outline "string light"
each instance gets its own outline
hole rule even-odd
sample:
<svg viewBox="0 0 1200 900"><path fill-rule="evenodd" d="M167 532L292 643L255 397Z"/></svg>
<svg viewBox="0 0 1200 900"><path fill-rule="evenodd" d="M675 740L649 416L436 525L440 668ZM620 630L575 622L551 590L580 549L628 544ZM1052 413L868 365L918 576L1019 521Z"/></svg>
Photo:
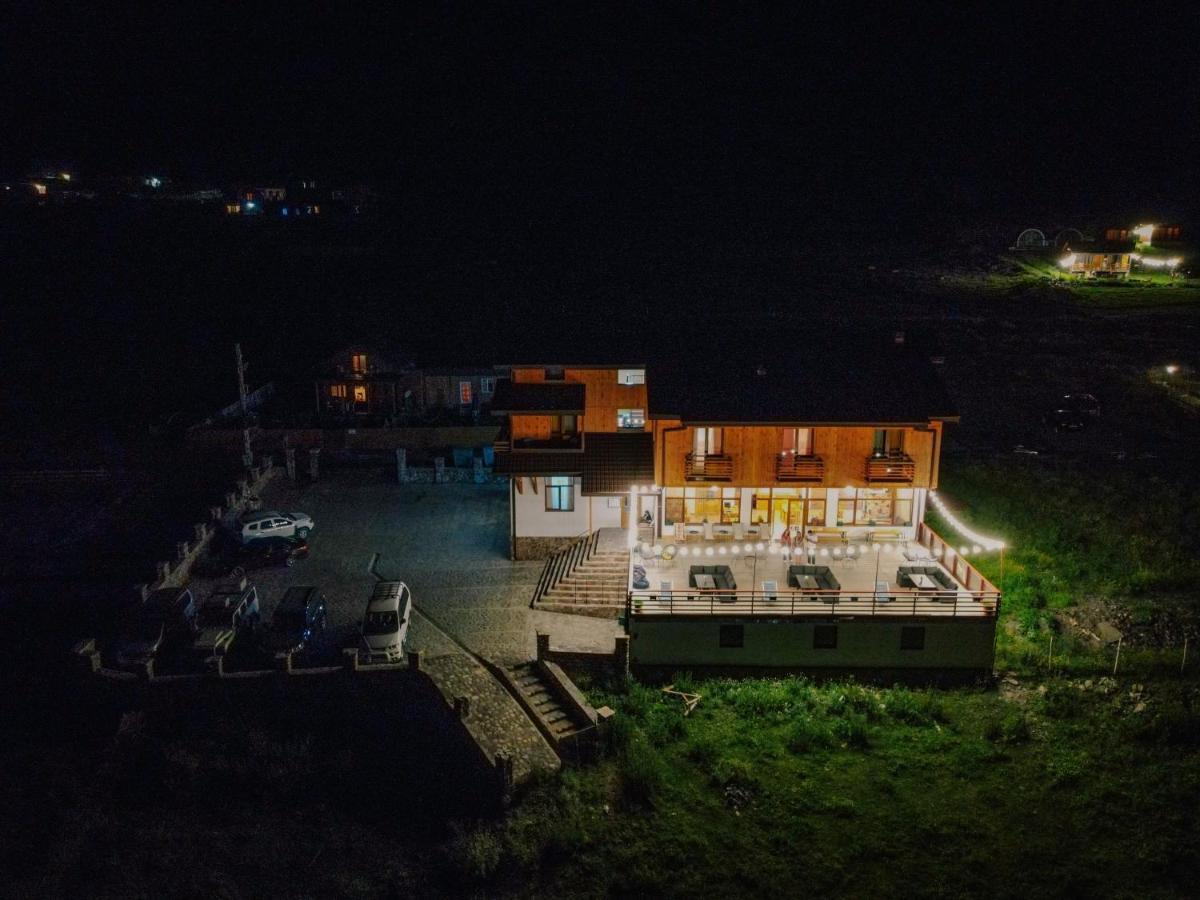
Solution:
<svg viewBox="0 0 1200 900"><path fill-rule="evenodd" d="M950 511L935 491L931 490L928 495L940 516L956 531L962 536L976 545L975 552L993 551L1005 549L1006 545L1004 541L982 535L969 528ZM964 546L959 549L960 555L966 555L970 550Z"/></svg>

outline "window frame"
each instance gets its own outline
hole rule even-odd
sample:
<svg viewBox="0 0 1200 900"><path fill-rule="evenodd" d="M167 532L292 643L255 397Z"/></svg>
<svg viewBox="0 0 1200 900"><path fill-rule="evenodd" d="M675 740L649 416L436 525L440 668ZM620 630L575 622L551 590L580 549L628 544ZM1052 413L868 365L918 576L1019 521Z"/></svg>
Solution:
<svg viewBox="0 0 1200 900"><path fill-rule="evenodd" d="M618 431L640 431L645 429L645 408L618 408L617 413L617 427ZM622 424L627 419L631 420L637 419L639 424ZM622 416L623 412L630 415Z"/></svg>
<svg viewBox="0 0 1200 900"><path fill-rule="evenodd" d="M719 624L718 643L719 648L726 649L737 649L744 648L744 625L738 624Z"/></svg>
<svg viewBox="0 0 1200 900"><path fill-rule="evenodd" d="M473 402L473 387L470 380L460 380L458 384L459 390L459 406L470 406Z"/></svg>
<svg viewBox="0 0 1200 900"><path fill-rule="evenodd" d="M355 374L366 374L369 370L369 354L362 353L351 354L351 371Z"/></svg>
<svg viewBox="0 0 1200 900"><path fill-rule="evenodd" d="M549 512L573 512L575 508L574 482L572 476L546 476L544 481L545 503L545 509Z"/></svg>
<svg viewBox="0 0 1200 900"><path fill-rule="evenodd" d="M645 384L645 369L618 369L616 375L618 384L622 386L636 386Z"/></svg>
<svg viewBox="0 0 1200 900"><path fill-rule="evenodd" d="M692 444L692 452L694 456L723 456L723 427L693 427ZM702 444L705 449L700 449Z"/></svg>
<svg viewBox="0 0 1200 900"><path fill-rule="evenodd" d="M495 376L482 376L480 379L480 393L484 396L489 396L495 393Z"/></svg>

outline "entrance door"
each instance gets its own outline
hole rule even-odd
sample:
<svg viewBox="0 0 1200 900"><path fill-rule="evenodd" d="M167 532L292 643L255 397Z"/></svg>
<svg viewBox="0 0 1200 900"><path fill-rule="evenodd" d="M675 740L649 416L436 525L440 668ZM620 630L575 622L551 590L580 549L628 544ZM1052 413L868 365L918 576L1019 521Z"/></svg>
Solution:
<svg viewBox="0 0 1200 900"><path fill-rule="evenodd" d="M804 502L803 498L775 497L772 500L772 520L771 533L773 539L778 539L788 526L800 526L804 524L803 517Z"/></svg>

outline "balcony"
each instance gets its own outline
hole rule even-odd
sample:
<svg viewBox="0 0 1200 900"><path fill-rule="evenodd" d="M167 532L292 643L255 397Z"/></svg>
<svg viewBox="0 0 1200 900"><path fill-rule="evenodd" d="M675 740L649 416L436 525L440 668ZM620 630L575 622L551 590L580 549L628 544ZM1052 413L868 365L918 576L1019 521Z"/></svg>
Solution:
<svg viewBox="0 0 1200 900"><path fill-rule="evenodd" d="M915 477L915 464L913 460L902 452L892 452L882 455L874 455L866 459L866 467L865 478L868 485L879 484L912 484Z"/></svg>
<svg viewBox="0 0 1200 900"><path fill-rule="evenodd" d="M581 433L575 433L552 435L547 438L512 438L510 430L505 426L493 442L493 449L495 453L504 453L526 451L566 451L581 452L583 448L583 438Z"/></svg>
<svg viewBox="0 0 1200 900"><path fill-rule="evenodd" d="M698 455L690 452L685 459L685 479L691 481L731 481L733 477L733 457L722 454L716 454Z"/></svg>
<svg viewBox="0 0 1200 900"><path fill-rule="evenodd" d="M775 479L779 482L820 484L824 479L824 462L821 457L813 455L797 455L793 453L781 453L776 457L775 470Z"/></svg>

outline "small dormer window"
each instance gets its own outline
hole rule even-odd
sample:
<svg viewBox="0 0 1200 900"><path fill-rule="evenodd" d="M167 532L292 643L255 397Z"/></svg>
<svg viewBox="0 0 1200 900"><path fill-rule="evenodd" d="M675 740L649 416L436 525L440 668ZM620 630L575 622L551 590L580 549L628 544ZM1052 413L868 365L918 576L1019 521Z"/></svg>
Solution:
<svg viewBox="0 0 1200 900"><path fill-rule="evenodd" d="M368 370L368 358L367 354L353 354L351 358L351 369L354 374L366 374Z"/></svg>
<svg viewBox="0 0 1200 900"><path fill-rule="evenodd" d="M619 369L617 373L617 379L619 384L624 385L641 385L645 383L645 369Z"/></svg>

